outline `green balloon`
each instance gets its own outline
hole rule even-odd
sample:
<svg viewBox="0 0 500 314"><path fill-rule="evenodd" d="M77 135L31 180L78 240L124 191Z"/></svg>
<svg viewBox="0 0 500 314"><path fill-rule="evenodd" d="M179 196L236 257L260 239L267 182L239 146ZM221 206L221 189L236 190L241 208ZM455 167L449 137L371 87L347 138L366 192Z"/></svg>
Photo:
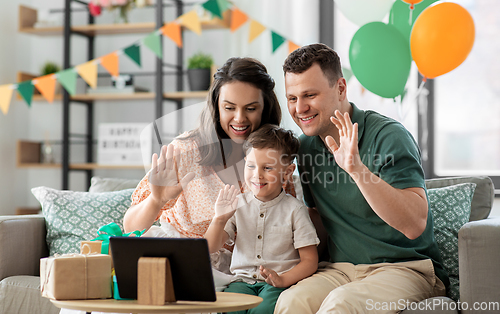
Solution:
<svg viewBox="0 0 500 314"><path fill-rule="evenodd" d="M410 25L410 4L404 2L400 0L396 0L393 5L390 11L389 18L389 25L395 26L403 35L409 43L410 39L411 30L415 21L422 11L429 6L439 0L424 0L421 2L414 5L413 13L411 13L412 21Z"/></svg>
<svg viewBox="0 0 500 314"><path fill-rule="evenodd" d="M352 71L354 75L362 85L366 89L384 98L394 98L403 93L410 72L411 64L411 57L410 48L407 41L402 35L394 26L385 24L381 22L372 22L362 26L355 34L352 39L349 50L349 58Z"/></svg>

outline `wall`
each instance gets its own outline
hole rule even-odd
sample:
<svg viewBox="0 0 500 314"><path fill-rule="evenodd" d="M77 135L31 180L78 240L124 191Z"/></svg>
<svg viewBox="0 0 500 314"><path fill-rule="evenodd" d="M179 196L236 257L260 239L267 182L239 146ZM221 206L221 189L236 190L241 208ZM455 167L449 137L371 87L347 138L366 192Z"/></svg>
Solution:
<svg viewBox="0 0 500 314"><path fill-rule="evenodd" d="M33 102L31 108L14 97L8 116L0 115L0 200L0 215L13 214L16 207L39 205L29 189L42 185L61 189L61 171L52 169L16 169L15 164L15 144L18 139L45 140L60 140L62 132L62 108L60 103ZM18 5L22 4L40 9L62 8L62 0L35 1L31 0L3 1L0 13L0 39L3 46L10 49L0 49L0 84L15 83L17 70L37 74L44 61L55 61L62 65L63 37L42 37L17 33ZM283 108L284 126L301 133L287 114L283 75L281 67L288 51L286 43L273 54L268 30L251 43L248 43L248 22L233 34L228 30L207 30L200 36L188 31L184 35L185 58L200 50L213 54L216 64L220 66L231 56L252 56L262 61L276 81L276 92ZM239 0L234 2L239 8L264 25L299 44L303 45L317 41L318 28L317 17L317 0ZM97 136L99 122L136 122L151 123L154 116L153 101L129 101L95 102L95 132ZM95 44L95 56L97 57L127 46L146 35L97 36ZM142 48L142 70L125 57L120 58L120 72L154 71L154 55ZM72 65L83 63L86 58L86 41L76 36L71 37L71 57ZM85 129L84 106L76 104L71 106L71 133L83 133ZM141 178L145 171L100 170L94 174L105 177ZM154 9L146 8L141 10L133 10L130 14L130 22L143 22L154 20ZM70 190L85 190L84 174L71 172ZM166 38L163 45L165 62L175 62L175 45ZM155 84L152 78L136 77L136 85L153 89ZM83 148L75 146L70 153L72 162L83 161ZM96 23L112 23L113 15L105 10L102 15L96 19ZM73 25L84 24L86 13L73 13ZM164 85L166 92L175 90L174 79L166 75ZM172 21L174 17L172 8L165 8L164 15L165 21ZM174 111L174 105L164 102L164 114ZM62 21L62 13L53 13L49 16ZM60 148L55 146L56 161L60 161ZM99 78L99 85L109 84L109 79ZM199 99L185 102L186 106L196 103ZM194 122L194 112L186 121ZM83 92L83 83L79 82L78 88ZM186 7L185 12L193 8ZM74 7L82 7L75 3Z"/></svg>
<svg viewBox="0 0 500 314"><path fill-rule="evenodd" d="M29 132L28 118L30 111L26 105L14 98L8 116L0 114L0 214L9 214L14 212L14 207L22 202L19 201L26 197L26 188L28 180L27 173L19 170L15 168L15 159L16 137L27 137ZM30 63L31 47L31 42L27 38L17 35L17 11L18 1L5 1L2 5L2 10L0 10L0 40L2 47L0 50L0 85L11 83L15 80L17 70L21 65Z"/></svg>

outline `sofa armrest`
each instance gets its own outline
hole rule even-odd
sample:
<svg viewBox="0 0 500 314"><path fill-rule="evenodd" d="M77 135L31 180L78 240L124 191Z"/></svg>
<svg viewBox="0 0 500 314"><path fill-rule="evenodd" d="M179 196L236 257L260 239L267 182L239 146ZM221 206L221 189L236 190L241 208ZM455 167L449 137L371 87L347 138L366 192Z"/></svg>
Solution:
<svg viewBox="0 0 500 314"><path fill-rule="evenodd" d="M474 302L497 302L497 307L500 299L500 218L494 219L485 219L467 223L460 230L458 236L460 292L460 298L462 302L467 302L471 307ZM462 313L472 313L472 311L462 311Z"/></svg>
<svg viewBox="0 0 500 314"><path fill-rule="evenodd" d="M39 263L40 258L48 256L48 251L46 241L46 230L44 217L40 215L23 215L19 216L0 216L0 281L6 277L17 275L39 275Z"/></svg>

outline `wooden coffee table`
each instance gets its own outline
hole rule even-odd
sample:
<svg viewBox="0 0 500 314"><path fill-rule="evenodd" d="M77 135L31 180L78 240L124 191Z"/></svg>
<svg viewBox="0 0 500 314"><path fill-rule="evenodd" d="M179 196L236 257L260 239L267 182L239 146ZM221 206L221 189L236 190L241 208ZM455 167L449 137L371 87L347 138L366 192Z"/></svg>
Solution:
<svg viewBox="0 0 500 314"><path fill-rule="evenodd" d="M217 312L227 312L243 310L253 308L262 302L262 298L255 296L243 294L224 292L217 292L217 301L213 302L179 301L162 305L142 305L137 303L137 300L122 300L108 299L86 300L72 300L66 301L50 300L56 307L61 308L90 312L133 313L184 313Z"/></svg>

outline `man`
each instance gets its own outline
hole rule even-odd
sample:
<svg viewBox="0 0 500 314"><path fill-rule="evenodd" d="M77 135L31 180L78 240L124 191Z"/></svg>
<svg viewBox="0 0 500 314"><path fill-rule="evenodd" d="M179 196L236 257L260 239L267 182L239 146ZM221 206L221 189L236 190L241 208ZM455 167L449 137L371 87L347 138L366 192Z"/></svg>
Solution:
<svg viewBox="0 0 500 314"><path fill-rule="evenodd" d="M303 185L304 199L313 219L319 214L322 223L317 224L318 234L327 233L328 237L327 244L331 263L321 263L317 273L286 290L279 298L275 313L356 313L371 312L396 313L402 310L407 302L416 302L430 297L444 295L448 281L434 237L432 216L428 208L423 171L420 162L420 152L411 134L398 122L372 111L363 111L348 101L346 80L342 76L340 60L336 52L324 44L313 44L298 49L289 55L284 64L286 95L289 112L296 123L303 131L298 159L299 169Z"/></svg>

